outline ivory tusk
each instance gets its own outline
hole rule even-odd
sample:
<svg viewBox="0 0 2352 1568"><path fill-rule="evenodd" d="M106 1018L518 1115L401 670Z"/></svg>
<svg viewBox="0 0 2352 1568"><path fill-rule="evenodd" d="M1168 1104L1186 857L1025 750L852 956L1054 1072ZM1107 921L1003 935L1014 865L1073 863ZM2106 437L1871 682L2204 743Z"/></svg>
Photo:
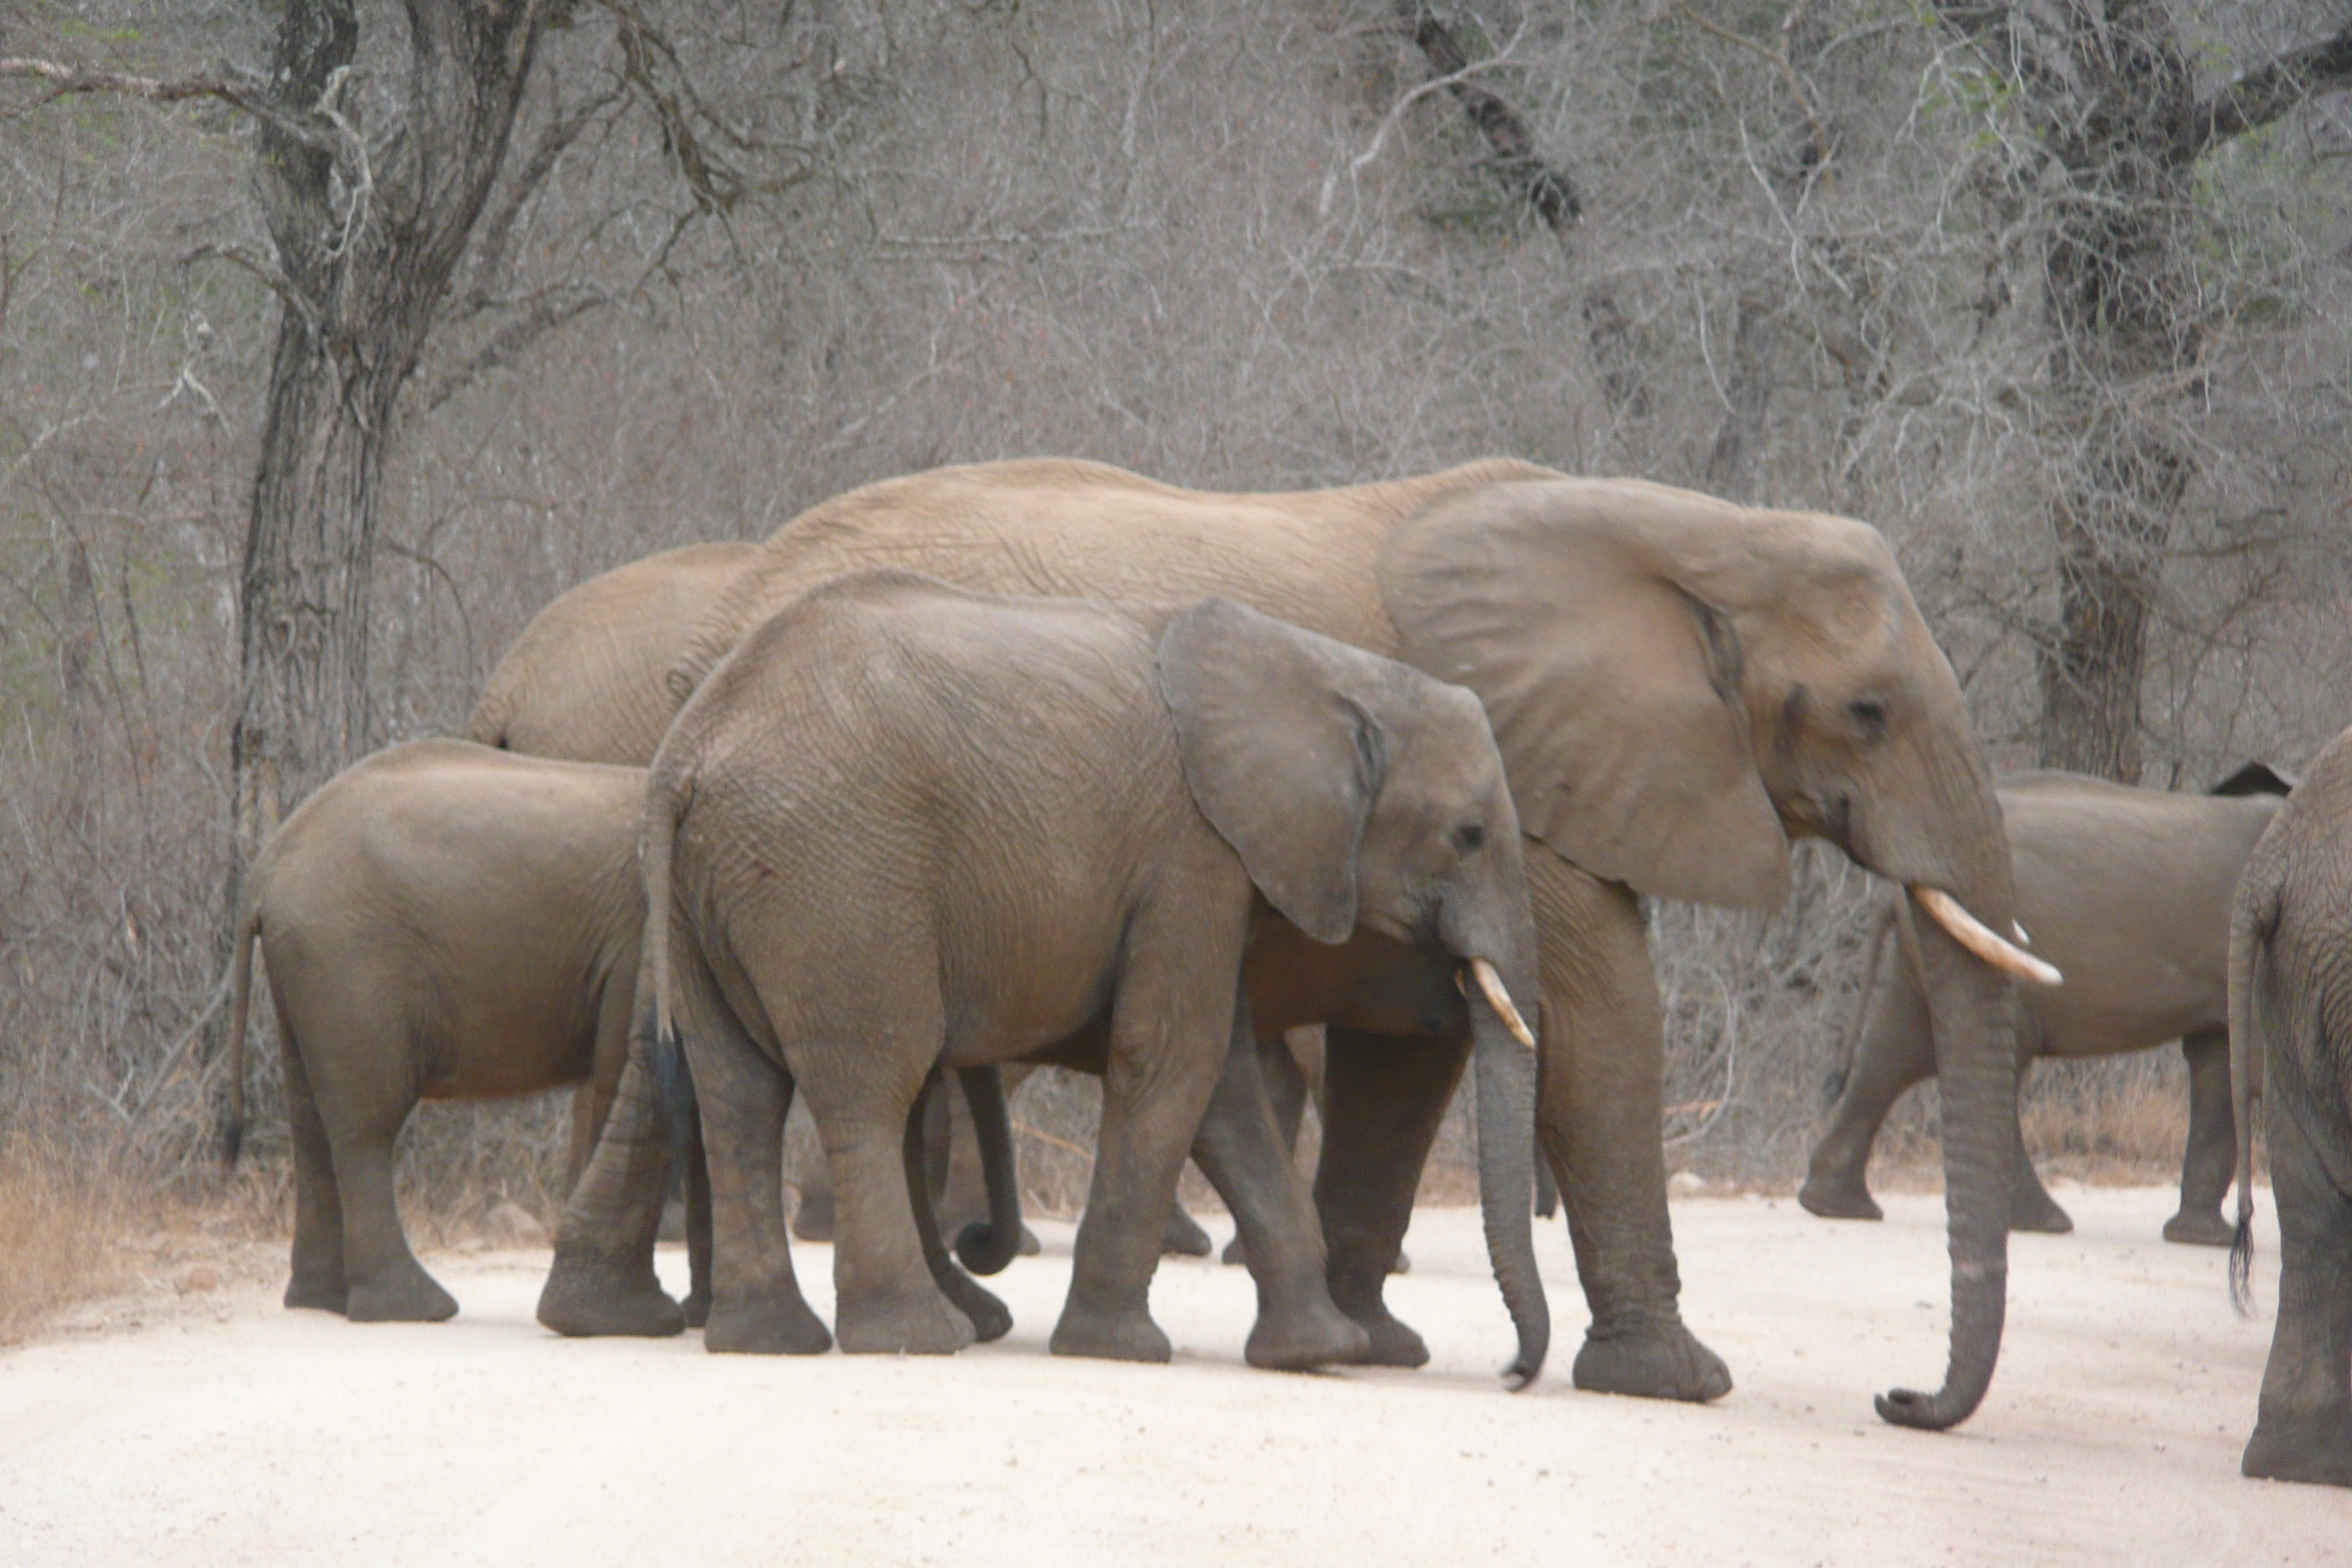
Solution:
<svg viewBox="0 0 2352 1568"><path fill-rule="evenodd" d="M1956 942L1990 966L2014 977L2052 988L2063 984L2063 975L2055 967L2026 952L1990 930L1975 918L1951 894L1931 888L1913 884L1909 889L1921 906Z"/></svg>
<svg viewBox="0 0 2352 1568"><path fill-rule="evenodd" d="M2032 938L2021 922L2012 920L2012 931L2018 945L2021 947L2032 947Z"/></svg>
<svg viewBox="0 0 2352 1568"><path fill-rule="evenodd" d="M1486 1001L1519 1043L1531 1050L1536 1048L1537 1041L1515 1005L1499 974L1489 961L1480 958L1471 961L1471 970Z"/></svg>

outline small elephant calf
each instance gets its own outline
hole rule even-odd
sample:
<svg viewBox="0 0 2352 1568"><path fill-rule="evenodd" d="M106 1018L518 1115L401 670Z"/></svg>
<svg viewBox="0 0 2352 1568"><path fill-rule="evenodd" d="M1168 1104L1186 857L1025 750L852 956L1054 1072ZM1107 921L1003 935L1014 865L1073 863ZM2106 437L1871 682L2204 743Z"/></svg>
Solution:
<svg viewBox="0 0 2352 1568"><path fill-rule="evenodd" d="M645 900L635 856L647 775L644 770L522 757L461 741L428 740L394 747L354 764L309 798L270 837L253 867L234 957L232 1160L244 1121L244 1047L256 946L265 958L279 1029L296 1175L296 1224L287 1306L333 1310L359 1321L441 1321L458 1308L408 1249L394 1204L394 1139L418 1100L500 1098L588 1080L591 1101L574 1122L574 1173L604 1118L624 1059L637 984ZM689 1180L689 1237L707 1248L707 1194Z"/></svg>

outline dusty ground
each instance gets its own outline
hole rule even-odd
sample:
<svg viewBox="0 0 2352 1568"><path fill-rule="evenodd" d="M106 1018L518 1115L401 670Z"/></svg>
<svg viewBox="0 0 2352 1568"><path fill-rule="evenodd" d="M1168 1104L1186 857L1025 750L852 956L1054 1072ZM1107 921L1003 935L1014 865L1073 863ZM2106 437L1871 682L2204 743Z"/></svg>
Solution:
<svg viewBox="0 0 2352 1568"><path fill-rule="evenodd" d="M1508 1344L1470 1210L1422 1210L1391 1301L1429 1338L1437 1360L1417 1373L1262 1374L1238 1363L1253 1298L1240 1271L1185 1259L1162 1266L1153 1307L1180 1348L1172 1367L1132 1367L1048 1358L1043 1348L1066 1280L1069 1227L1043 1225L1048 1250L998 1279L1019 1320L1011 1340L949 1361L711 1358L696 1341L562 1342L531 1322L543 1253L442 1254L427 1259L465 1304L450 1325L366 1327L276 1307L274 1289L226 1269L217 1289L110 1307L0 1357L0 1562L12 1564L856 1563L1383 1563L2312 1564L2352 1561L2352 1493L2243 1481L2237 1474L2270 1329L2231 1316L2219 1253L2159 1241L2169 1192L2060 1187L2077 1233L2015 1241L2008 1348L1984 1410L1958 1433L1933 1436L1885 1427L1869 1410L1872 1390L1940 1376L1946 1276L1939 1199L1897 1195L1885 1225L1828 1224L1782 1200L1695 1198L1675 1205L1689 1319L1731 1363L1740 1386L1713 1408L1578 1394L1565 1376L1584 1318L1562 1229L1540 1231L1559 1321L1552 1377L1514 1398L1492 1376ZM829 1308L829 1249L802 1247L803 1279ZM2272 1301L2276 1244L2265 1231L2259 1294Z"/></svg>

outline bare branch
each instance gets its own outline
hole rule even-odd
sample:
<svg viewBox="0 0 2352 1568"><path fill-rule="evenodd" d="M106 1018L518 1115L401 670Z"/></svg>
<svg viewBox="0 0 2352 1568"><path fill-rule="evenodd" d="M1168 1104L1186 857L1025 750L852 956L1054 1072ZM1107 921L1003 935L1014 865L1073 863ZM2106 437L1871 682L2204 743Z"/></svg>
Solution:
<svg viewBox="0 0 2352 1568"><path fill-rule="evenodd" d="M1434 70L1449 80L1449 89L1493 150L1501 177L1516 187L1554 234L1561 235L1581 216L1581 202L1567 175L1544 163L1535 149L1534 139L1524 120L1504 100L1466 79L1469 61L1457 39L1423 2L1405 0L1406 18L1414 27L1414 40Z"/></svg>
<svg viewBox="0 0 2352 1568"><path fill-rule="evenodd" d="M2193 158L2216 143L2273 122L2308 101L2336 91L2352 89L2352 25L2347 25L2334 38L2290 52L2232 82L2194 110L2185 133L2186 150Z"/></svg>
<svg viewBox="0 0 2352 1568"><path fill-rule="evenodd" d="M532 300L527 311L504 326L464 363L435 377L425 394L422 409L428 414L485 374L510 363L541 338L588 311L611 302L604 294L584 291L565 296L551 291Z"/></svg>
<svg viewBox="0 0 2352 1568"><path fill-rule="evenodd" d="M554 166L597 116L622 98L619 89L608 89L588 99L570 114L557 116L543 130L529 158L518 172L499 208L484 222L474 265L476 284L466 300L466 314L474 314L490 307L489 286L502 268L514 226L523 207L545 183Z"/></svg>
<svg viewBox="0 0 2352 1568"><path fill-rule="evenodd" d="M56 85L43 103L70 95L103 92L136 97L163 104L207 98L227 102L316 151L333 154L341 145L335 124L314 111L296 109L278 100L257 81L239 74L167 79L89 70L40 58L0 58L0 79L45 79Z"/></svg>

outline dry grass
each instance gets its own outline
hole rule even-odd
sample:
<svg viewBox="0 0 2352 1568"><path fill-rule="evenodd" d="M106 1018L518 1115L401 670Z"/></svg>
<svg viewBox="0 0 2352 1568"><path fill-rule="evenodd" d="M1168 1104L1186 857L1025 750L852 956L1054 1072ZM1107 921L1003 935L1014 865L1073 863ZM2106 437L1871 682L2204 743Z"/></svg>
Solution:
<svg viewBox="0 0 2352 1568"><path fill-rule="evenodd" d="M127 1206L117 1184L78 1168L35 1138L19 1134L0 1142L0 1342L13 1342L60 1309L118 1287L125 1278L120 1245L126 1228Z"/></svg>

